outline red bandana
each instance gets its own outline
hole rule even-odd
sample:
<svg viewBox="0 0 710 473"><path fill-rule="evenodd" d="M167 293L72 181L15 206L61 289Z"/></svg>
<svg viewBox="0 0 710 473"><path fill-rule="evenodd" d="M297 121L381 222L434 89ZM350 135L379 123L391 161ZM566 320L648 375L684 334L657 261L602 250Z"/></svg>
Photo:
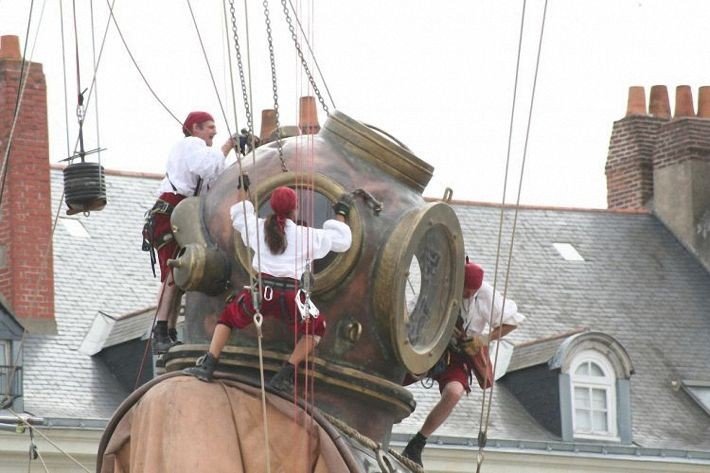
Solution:
<svg viewBox="0 0 710 473"><path fill-rule="evenodd" d="M191 135L191 130L193 125L202 123L208 121L214 121L213 117L209 113L200 111L194 111L189 113L183 124L183 132L187 135Z"/></svg>
<svg viewBox="0 0 710 473"><path fill-rule="evenodd" d="M284 231L286 220L296 208L297 202L297 195L295 191L288 187L282 186L275 189L271 195L270 202L271 207L276 217L277 222L281 230Z"/></svg>

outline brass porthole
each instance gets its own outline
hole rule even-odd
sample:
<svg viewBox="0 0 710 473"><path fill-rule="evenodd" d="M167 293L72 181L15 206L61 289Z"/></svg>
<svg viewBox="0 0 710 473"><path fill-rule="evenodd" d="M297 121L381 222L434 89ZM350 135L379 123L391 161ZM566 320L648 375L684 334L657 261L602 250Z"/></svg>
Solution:
<svg viewBox="0 0 710 473"><path fill-rule="evenodd" d="M308 191L315 193L317 198L322 199L321 208L326 205L331 214L321 215L315 223L305 222L303 223L320 229L323 220L334 217L330 207L346 190L336 182L323 174L286 172L271 177L252 185L252 196L256 199L255 206L260 211L265 208L270 210L268 204L272 191L280 186L287 186L295 188L301 192ZM318 294L326 292L337 286L351 270L357 261L362 243L362 220L355 205L348 216L348 223L352 232L352 244L350 249L343 253L332 253L322 260L315 262L313 294ZM251 265L253 251L247 249L240 236L235 230L234 235L235 253L238 261L251 275L255 273ZM304 208L304 203L299 203L300 209Z"/></svg>
<svg viewBox="0 0 710 473"><path fill-rule="evenodd" d="M389 335L395 354L411 374L422 374L429 370L443 353L452 335L462 298L464 249L459 222L453 210L445 203L432 203L421 209L407 213L400 221L384 247L378 264L374 292L374 303L378 324Z"/></svg>

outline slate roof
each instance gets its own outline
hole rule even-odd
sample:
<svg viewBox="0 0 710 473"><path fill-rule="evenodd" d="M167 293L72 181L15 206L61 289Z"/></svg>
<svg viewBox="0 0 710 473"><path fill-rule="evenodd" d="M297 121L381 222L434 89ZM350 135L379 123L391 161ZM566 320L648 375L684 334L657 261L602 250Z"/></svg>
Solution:
<svg viewBox="0 0 710 473"><path fill-rule="evenodd" d="M508 293L527 317L525 324L507 338L515 343L525 343L584 328L610 334L626 348L635 369L631 385L634 442L643 447L710 451L710 417L682 390L674 390L670 381L685 379L707 380L710 348L710 275L652 214L590 210L526 208L519 212ZM99 310L113 316L143 310L154 305L159 282L151 276L147 255L139 249L143 214L153 202L156 179L144 176L107 175L109 205L89 217L77 216L91 236L88 240L72 236L59 224L54 236L57 336L30 336L25 350L25 410L49 417L108 418L126 393L101 362L77 351ZM486 280L493 282L500 211L495 205L454 203L464 234L468 254L486 269ZM532 418L508 390L498 383L495 389L488 438L539 441L559 441ZM439 438L463 441L477 437L481 403L480 392L476 390L456 407L450 420L436 432ZM414 433L439 397L437 388L425 389L418 385L412 388L419 407L414 414L394 428L395 436ZM505 215L497 288L503 289L513 213L510 209ZM584 258L583 262L565 261L552 246L554 242L572 244ZM52 170L54 206L61 195L61 171Z"/></svg>
<svg viewBox="0 0 710 473"><path fill-rule="evenodd" d="M88 238L72 236L59 221L54 234L55 308L57 328L57 335L30 335L25 339L24 384L25 410L44 417L69 418L110 418L117 406L128 394L100 360L92 358L78 350L98 311L114 316L138 311L154 306L160 281L153 278L147 253L141 251L141 233L144 212L153 205L157 179L148 177L107 175L107 206L103 211L93 212L87 217L81 214L71 217L79 220L89 234ZM56 212L62 194L63 179L61 170L53 169L51 173L52 187L52 205ZM65 218L65 207L63 203L59 218Z"/></svg>

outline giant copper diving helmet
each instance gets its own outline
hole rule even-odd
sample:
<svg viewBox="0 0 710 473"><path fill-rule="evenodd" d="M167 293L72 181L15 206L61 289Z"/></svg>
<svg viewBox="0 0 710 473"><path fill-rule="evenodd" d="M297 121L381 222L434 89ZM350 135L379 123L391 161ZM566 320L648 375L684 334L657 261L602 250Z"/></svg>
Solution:
<svg viewBox="0 0 710 473"><path fill-rule="evenodd" d="M315 378L316 406L342 420L369 437L381 440L395 423L408 416L415 409L412 394L400 385L407 372L419 375L431 368L442 354L452 334L462 297L464 245L457 216L446 202L426 202L421 195L432 176L433 168L396 140L377 129L334 110L317 134L295 136L264 144L244 160L243 168L251 177L251 197L262 216L268 214L270 193L280 185L292 186L300 193L301 215L315 220L304 224L317 227L334 215L331 206L343 192L352 192L356 202L348 218L353 234L353 244L348 252L330 255L314 264L312 297L327 322L327 330L307 371ZM167 371L178 370L194 363L195 358L205 351L226 296L250 283L251 255L230 223L229 207L237 201L238 165L227 169L207 195L182 201L172 216L173 231L183 250L173 263L175 282L187 292L185 319L185 344L173 348L165 357ZM234 332L222 355L217 369L259 380L259 362L255 328ZM267 376L277 370L292 349L294 338L282 320L264 319L263 358ZM308 130L319 130L311 124Z"/></svg>

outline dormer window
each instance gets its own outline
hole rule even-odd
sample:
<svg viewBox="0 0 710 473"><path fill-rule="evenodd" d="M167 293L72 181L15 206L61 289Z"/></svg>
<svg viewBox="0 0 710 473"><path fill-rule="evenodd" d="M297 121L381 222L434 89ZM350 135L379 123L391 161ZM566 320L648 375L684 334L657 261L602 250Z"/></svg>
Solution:
<svg viewBox="0 0 710 473"><path fill-rule="evenodd" d="M589 350L578 354L571 366L571 380L574 436L579 438L606 439L617 437L616 400L616 377L612 368L609 363L599 352Z"/></svg>
<svg viewBox="0 0 710 473"><path fill-rule="evenodd" d="M5 311L4 301L0 297L0 410L8 407L12 407L16 410L23 410L22 395L22 361L21 340L24 329L8 311Z"/></svg>

